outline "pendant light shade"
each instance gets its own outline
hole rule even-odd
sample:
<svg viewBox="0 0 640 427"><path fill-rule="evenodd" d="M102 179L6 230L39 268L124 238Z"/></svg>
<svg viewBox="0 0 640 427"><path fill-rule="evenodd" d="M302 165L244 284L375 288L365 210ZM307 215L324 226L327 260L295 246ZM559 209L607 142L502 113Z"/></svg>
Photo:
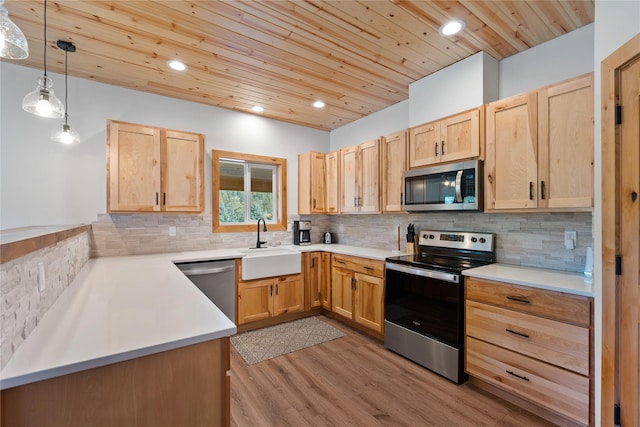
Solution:
<svg viewBox="0 0 640 427"><path fill-rule="evenodd" d="M22 107L24 111L43 117L56 118L60 118L64 117L64 107L61 101L53 93L51 80L45 75L40 77L37 88L25 96L22 103Z"/></svg>
<svg viewBox="0 0 640 427"><path fill-rule="evenodd" d="M47 8L45 0L44 5L44 74L39 80L38 85L35 90L27 94L23 100L22 107L25 111L39 116L51 118L62 118L64 115L64 108L61 102L54 94L51 81L47 76L46 64L47 48L46 44L47 39L46 34L47 24L46 17Z"/></svg>
<svg viewBox="0 0 640 427"><path fill-rule="evenodd" d="M11 20L8 15L8 12L4 5L4 0L0 0L0 57L11 59L24 59L29 56L27 39L19 28Z"/></svg>
<svg viewBox="0 0 640 427"><path fill-rule="evenodd" d="M51 135L51 139L56 142L68 145L76 144L80 142L79 134L68 124L68 53L76 50L75 46L70 42L58 40L57 45L59 48L65 51L65 94L64 117L64 121L59 124L53 131Z"/></svg>

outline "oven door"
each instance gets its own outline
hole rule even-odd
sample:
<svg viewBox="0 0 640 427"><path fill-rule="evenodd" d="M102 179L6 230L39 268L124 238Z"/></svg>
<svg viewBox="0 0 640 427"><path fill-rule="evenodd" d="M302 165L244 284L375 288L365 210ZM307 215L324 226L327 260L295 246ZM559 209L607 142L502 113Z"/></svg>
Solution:
<svg viewBox="0 0 640 427"><path fill-rule="evenodd" d="M461 275L447 273L391 263L387 262L385 271L385 320L460 350L463 343L463 288Z"/></svg>

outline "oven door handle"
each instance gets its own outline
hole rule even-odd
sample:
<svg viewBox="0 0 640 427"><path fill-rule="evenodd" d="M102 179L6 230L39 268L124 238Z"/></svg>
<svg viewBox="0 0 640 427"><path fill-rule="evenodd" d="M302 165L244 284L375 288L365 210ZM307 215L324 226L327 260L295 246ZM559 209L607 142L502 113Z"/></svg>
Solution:
<svg viewBox="0 0 640 427"><path fill-rule="evenodd" d="M460 275L442 272L437 271L405 266L397 264L387 262L385 265L386 269L400 272L414 275L436 279L453 283L459 283L460 279Z"/></svg>

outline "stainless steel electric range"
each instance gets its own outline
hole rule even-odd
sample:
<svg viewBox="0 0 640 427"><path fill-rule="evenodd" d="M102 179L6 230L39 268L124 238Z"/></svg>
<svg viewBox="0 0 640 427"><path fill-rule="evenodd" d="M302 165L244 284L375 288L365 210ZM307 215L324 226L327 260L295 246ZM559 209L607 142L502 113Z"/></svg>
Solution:
<svg viewBox="0 0 640 427"><path fill-rule="evenodd" d="M486 233L421 230L419 234L419 252L412 255L387 258L385 265L385 326L384 341L385 347L459 384L463 383L467 378L464 372L464 281L463 270L489 264L494 262L494 235Z"/></svg>

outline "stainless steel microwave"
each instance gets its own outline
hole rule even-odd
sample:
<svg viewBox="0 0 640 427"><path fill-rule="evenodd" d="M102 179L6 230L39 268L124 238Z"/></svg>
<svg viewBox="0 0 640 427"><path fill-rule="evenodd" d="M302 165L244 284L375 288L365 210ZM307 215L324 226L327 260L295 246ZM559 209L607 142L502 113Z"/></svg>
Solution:
<svg viewBox="0 0 640 427"><path fill-rule="evenodd" d="M414 169L404 172L404 207L406 211L422 212L427 211L483 211L483 162L479 160L462 162Z"/></svg>

